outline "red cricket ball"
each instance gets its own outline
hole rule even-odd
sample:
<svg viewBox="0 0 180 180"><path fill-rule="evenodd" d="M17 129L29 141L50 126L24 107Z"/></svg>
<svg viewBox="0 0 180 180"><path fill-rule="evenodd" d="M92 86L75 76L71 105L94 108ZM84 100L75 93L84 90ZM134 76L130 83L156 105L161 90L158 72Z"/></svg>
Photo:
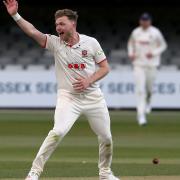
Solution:
<svg viewBox="0 0 180 180"><path fill-rule="evenodd" d="M152 164L158 164L159 163L159 159L158 158L154 158L152 162L154 163Z"/></svg>

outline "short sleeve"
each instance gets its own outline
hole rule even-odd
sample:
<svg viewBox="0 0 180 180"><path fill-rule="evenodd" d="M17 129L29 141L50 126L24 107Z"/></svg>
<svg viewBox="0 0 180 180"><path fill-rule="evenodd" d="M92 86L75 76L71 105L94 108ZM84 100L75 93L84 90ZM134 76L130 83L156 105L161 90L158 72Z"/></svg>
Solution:
<svg viewBox="0 0 180 180"><path fill-rule="evenodd" d="M58 37L53 35L47 34L46 35L47 39L46 40L46 44L45 48L51 51L54 51L57 41L57 39Z"/></svg>
<svg viewBox="0 0 180 180"><path fill-rule="evenodd" d="M106 59L106 57L103 50L102 49L99 43L96 39L93 39L92 44L94 55L94 59L96 63L100 63L102 61Z"/></svg>

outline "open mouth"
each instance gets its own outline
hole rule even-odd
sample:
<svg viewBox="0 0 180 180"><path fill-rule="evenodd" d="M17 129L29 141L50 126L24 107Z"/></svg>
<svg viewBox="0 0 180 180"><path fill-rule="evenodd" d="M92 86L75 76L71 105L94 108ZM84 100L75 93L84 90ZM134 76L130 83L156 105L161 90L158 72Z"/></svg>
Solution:
<svg viewBox="0 0 180 180"><path fill-rule="evenodd" d="M59 34L60 36L64 34L64 32L60 32Z"/></svg>

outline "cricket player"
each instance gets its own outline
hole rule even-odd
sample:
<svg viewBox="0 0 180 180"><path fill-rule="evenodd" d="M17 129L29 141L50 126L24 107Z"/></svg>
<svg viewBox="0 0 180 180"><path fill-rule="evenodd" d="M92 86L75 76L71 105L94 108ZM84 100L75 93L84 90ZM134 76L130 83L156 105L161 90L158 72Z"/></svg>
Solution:
<svg viewBox="0 0 180 180"><path fill-rule="evenodd" d="M99 176L100 180L119 180L119 178L115 177L111 171L112 151L113 147L110 126L110 118L107 106L97 81L104 77L109 71L108 63L105 55L100 45L96 39L85 35L79 34L76 30L78 16L76 12L68 9L58 10L55 14L55 25L58 36L46 34L44 34L36 29L32 24L27 21L18 14L18 2L15 0L6 0L4 3L8 12L16 22L19 27L29 36L35 40L40 46L45 48L52 52L54 56L57 81L58 85L57 101L54 118L54 126L45 139L38 152L32 164L32 167L26 179L27 180L38 180L40 175L42 172L45 164L62 139L69 131L77 119L82 113L86 115L93 131L98 136L99 144ZM100 67L96 70L96 63Z"/></svg>
<svg viewBox="0 0 180 180"><path fill-rule="evenodd" d="M159 29L153 26L152 25L152 19L150 15L151 14L145 13L140 16L139 22L140 26L138 27L132 32L128 42L128 53L129 57L132 61L132 62L134 69L135 83L136 87L137 101L137 118L139 125L146 125L147 122L146 117L146 113L150 113L151 111L151 100L153 89L153 84L156 77L157 72L157 68L160 64L160 57L167 47L167 45L163 36Z"/></svg>

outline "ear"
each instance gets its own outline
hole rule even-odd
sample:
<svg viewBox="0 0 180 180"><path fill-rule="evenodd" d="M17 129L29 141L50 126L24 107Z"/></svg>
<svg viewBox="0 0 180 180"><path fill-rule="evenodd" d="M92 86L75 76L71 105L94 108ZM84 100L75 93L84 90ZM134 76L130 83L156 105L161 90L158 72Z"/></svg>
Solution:
<svg viewBox="0 0 180 180"><path fill-rule="evenodd" d="M73 21L73 26L76 27L76 23L77 22Z"/></svg>

